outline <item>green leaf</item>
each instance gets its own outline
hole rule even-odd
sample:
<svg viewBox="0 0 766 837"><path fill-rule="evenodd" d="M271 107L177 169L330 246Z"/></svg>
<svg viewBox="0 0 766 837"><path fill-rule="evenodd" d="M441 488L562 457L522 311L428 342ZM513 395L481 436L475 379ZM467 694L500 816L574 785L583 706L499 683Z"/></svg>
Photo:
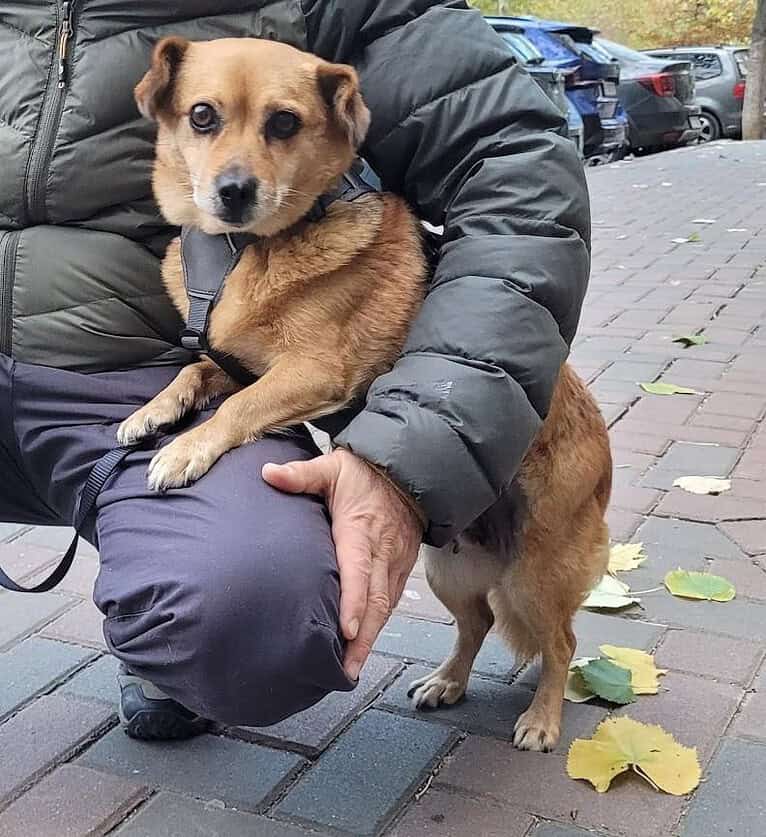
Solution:
<svg viewBox="0 0 766 837"><path fill-rule="evenodd" d="M672 342L681 344L686 348L693 346L702 346L706 344L707 338L702 335L680 335L675 337Z"/></svg>
<svg viewBox="0 0 766 837"><path fill-rule="evenodd" d="M592 609L618 609L639 603L638 599L629 595L630 589L628 585L608 574L603 576L597 585L591 591L581 607Z"/></svg>
<svg viewBox="0 0 766 837"><path fill-rule="evenodd" d="M621 705L629 704L635 701L635 694L631 684L631 671L605 659L597 659L578 669L586 686L602 699Z"/></svg>
<svg viewBox="0 0 766 837"><path fill-rule="evenodd" d="M646 392L651 394L664 396L668 395L681 394L698 395L702 394L691 388L686 387L664 382L657 382L655 383L640 383L640 387Z"/></svg>
<svg viewBox="0 0 766 837"><path fill-rule="evenodd" d="M669 572L665 577L664 583L669 592L678 597L724 602L732 601L736 594L734 586L725 578L708 573L679 570Z"/></svg>
<svg viewBox="0 0 766 837"><path fill-rule="evenodd" d="M564 699L573 703L584 703L596 697L595 693L586 684L579 670L575 669L570 669L567 679L565 689Z"/></svg>
<svg viewBox="0 0 766 837"><path fill-rule="evenodd" d="M693 232L687 239L688 242L692 243L696 243L701 241L701 236L699 232Z"/></svg>

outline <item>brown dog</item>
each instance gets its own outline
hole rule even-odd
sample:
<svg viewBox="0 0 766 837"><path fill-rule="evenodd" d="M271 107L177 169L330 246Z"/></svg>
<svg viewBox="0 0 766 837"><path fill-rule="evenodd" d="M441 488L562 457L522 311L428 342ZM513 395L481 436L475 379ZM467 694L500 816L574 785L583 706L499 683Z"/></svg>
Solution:
<svg viewBox="0 0 766 837"><path fill-rule="evenodd" d="M260 378L242 389L207 358L186 367L166 389L122 424L117 435L122 443L134 442L219 396L231 394L209 420L164 447L150 464L149 485L159 490L184 485L201 477L223 453L270 432L336 411L361 394L378 375L392 367L423 297L426 269L417 222L401 199L389 194L363 196L352 203L335 202L319 223L304 220L313 205L350 166L370 122L354 70L273 42L248 39L193 43L170 37L157 45L151 68L135 90L140 110L160 125L153 187L168 222L216 234L246 231L258 236L229 277L210 321L210 345L233 356ZM602 518L609 498L611 467L606 429L594 401L571 369L564 366L549 415L509 492L448 549L426 551L428 578L437 595L456 616L460 636L452 656L430 676L412 686L418 707L453 703L463 696L473 660L494 620L503 636L527 659L542 654L542 677L533 701L516 725L515 744L526 749L551 749L558 739L564 684L574 645L572 618L588 590L606 569L608 534ZM167 290L183 316L188 308L177 239L169 248L162 270Z"/></svg>

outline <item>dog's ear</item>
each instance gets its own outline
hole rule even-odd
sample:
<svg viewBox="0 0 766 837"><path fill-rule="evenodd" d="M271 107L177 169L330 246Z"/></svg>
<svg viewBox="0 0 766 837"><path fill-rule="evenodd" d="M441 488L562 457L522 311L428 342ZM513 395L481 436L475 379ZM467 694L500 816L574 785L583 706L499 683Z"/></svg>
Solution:
<svg viewBox="0 0 766 837"><path fill-rule="evenodd" d="M348 137L355 150L359 148L364 140L370 123L370 114L361 96L357 73L350 65L323 63L317 67L317 78L320 91L340 128Z"/></svg>
<svg viewBox="0 0 766 837"><path fill-rule="evenodd" d="M168 107L172 98L173 88L177 74L189 44L188 40L174 35L160 40L154 48L151 67L136 87L134 91L135 100L142 115L150 120L156 120L160 112Z"/></svg>

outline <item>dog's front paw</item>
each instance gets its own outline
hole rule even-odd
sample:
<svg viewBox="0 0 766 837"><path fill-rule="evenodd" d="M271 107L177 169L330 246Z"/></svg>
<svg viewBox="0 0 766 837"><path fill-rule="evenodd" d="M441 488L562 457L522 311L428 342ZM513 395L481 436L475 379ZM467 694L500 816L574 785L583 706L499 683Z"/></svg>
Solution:
<svg viewBox="0 0 766 837"><path fill-rule="evenodd" d="M412 698L413 705L416 709L437 708L442 704L453 705L463 698L467 687L467 682L456 678L446 673L442 674L438 669L430 674L411 683L408 692L408 697Z"/></svg>
<svg viewBox="0 0 766 837"><path fill-rule="evenodd" d="M134 413L121 424L116 432L117 440L120 445L133 445L150 436L154 435L159 428L175 423L181 416L183 412L182 406L170 398L165 398L160 396Z"/></svg>
<svg viewBox="0 0 766 837"><path fill-rule="evenodd" d="M144 407L134 413L119 425L116 435L117 440L120 445L133 445L154 434L159 426L152 415Z"/></svg>
<svg viewBox="0 0 766 837"><path fill-rule="evenodd" d="M192 431L182 435L160 450L153 458L148 469L148 486L155 491L162 492L172 488L184 487L194 482L207 473L222 453L209 442Z"/></svg>
<svg viewBox="0 0 766 837"><path fill-rule="evenodd" d="M540 752L548 752L556 748L560 734L560 721L555 718L550 717L544 712L539 711L531 707L520 716L515 725L513 743L519 749Z"/></svg>

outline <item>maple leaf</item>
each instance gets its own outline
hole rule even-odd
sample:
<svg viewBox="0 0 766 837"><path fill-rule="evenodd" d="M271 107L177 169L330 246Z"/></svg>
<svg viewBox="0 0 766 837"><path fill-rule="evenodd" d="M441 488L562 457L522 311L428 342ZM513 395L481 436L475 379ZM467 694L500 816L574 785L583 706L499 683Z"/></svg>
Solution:
<svg viewBox="0 0 766 837"><path fill-rule="evenodd" d="M615 776L631 769L657 789L678 796L691 792L700 782L701 772L695 748L687 748L677 743L673 737L659 726L644 724L627 717L607 719L601 723L590 740L578 739L571 744L567 760L567 772L570 778L588 780L599 793L606 792Z"/></svg>

